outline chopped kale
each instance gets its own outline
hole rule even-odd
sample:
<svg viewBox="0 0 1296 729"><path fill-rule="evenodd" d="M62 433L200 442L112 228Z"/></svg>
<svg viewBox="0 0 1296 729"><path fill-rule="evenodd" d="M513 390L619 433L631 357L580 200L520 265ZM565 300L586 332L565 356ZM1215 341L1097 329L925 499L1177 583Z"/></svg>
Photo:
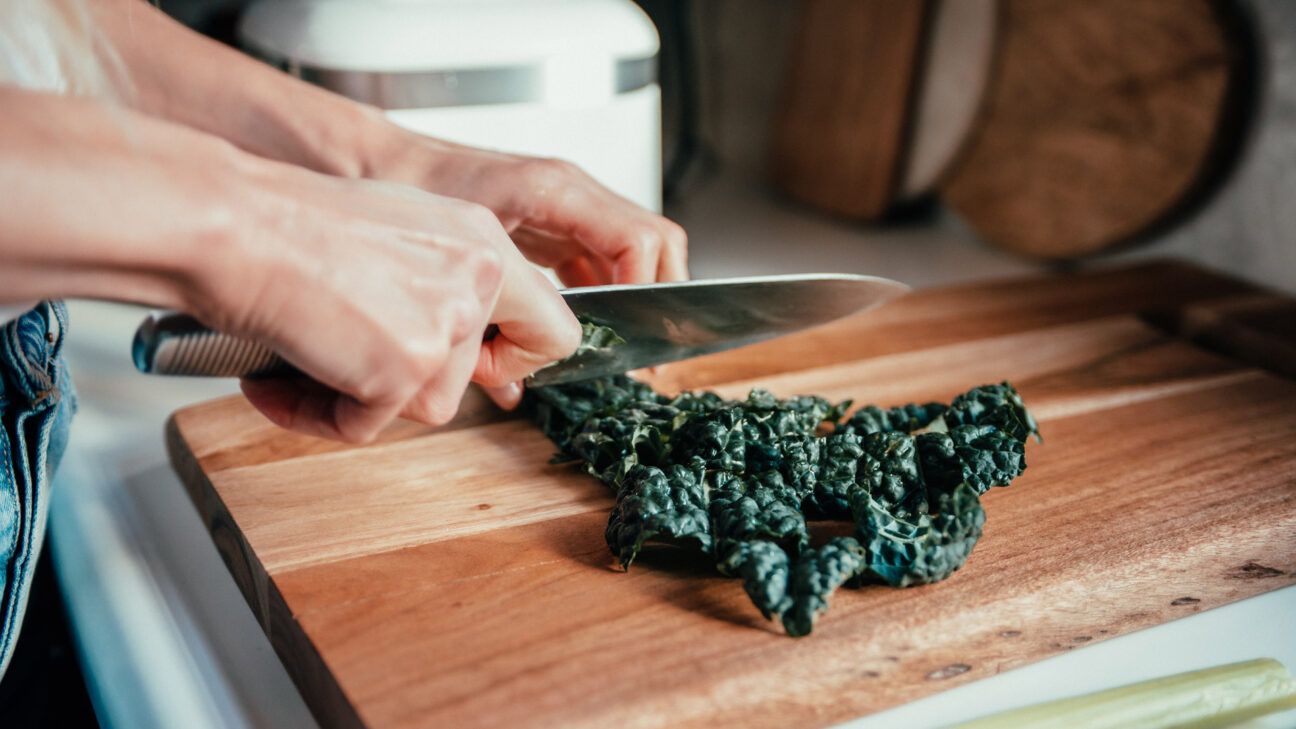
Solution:
<svg viewBox="0 0 1296 729"><path fill-rule="evenodd" d="M816 619L827 609L829 597L840 586L859 575L866 568L866 551L855 538L837 537L818 549L805 549L794 559L773 543L760 540L734 543L727 549L718 566L723 574L741 577L748 595L765 618L780 617L787 635L797 637L809 634Z"/></svg>
<svg viewBox="0 0 1296 729"><path fill-rule="evenodd" d="M741 578L745 592L767 620L779 617L788 636L807 635L839 586L873 580L897 587L941 581L963 565L981 534L986 516L978 497L992 486L1006 486L1025 469L1024 441L1039 430L1016 390L1006 383L975 388L949 403L910 404L888 409L866 405L843 422L849 403L834 404L813 395L782 400L759 388L738 402L707 392L665 397L623 375L527 390L523 408L559 448L556 460L577 461L617 494L605 536L612 551L627 569L646 544L670 544L697 549L714 557L720 573ZM807 519L852 520L857 536L836 538L812 549ZM587 350L616 345L620 338L604 327L586 325Z"/></svg>
<svg viewBox="0 0 1296 729"><path fill-rule="evenodd" d="M809 536L805 518L800 507L800 499L795 489L788 488L778 470L745 477L721 471L711 474L712 484L709 490L710 508L714 537L725 542L761 539L781 544L796 550L808 542Z"/></svg>
<svg viewBox="0 0 1296 729"><path fill-rule="evenodd" d="M806 509L814 518L847 519L850 515L849 492L855 487L858 464L864 453L861 436L849 433L833 433L824 438L821 445L819 466L813 489L806 501Z"/></svg>
<svg viewBox="0 0 1296 729"><path fill-rule="evenodd" d="M1018 392L1009 384L1005 382L997 385L987 385L975 388L955 398L941 417L947 427L962 425L992 425L1023 442L1029 434L1039 441L1040 437L1037 423L1027 410Z"/></svg>
<svg viewBox="0 0 1296 729"><path fill-rule="evenodd" d="M606 534L607 542L619 558L624 568L628 569L644 543L649 541L678 544L691 539L701 550L710 551L712 542L703 475L682 465L672 465L668 472L651 466L635 465L628 469L618 490L616 505L611 512Z"/></svg>
<svg viewBox="0 0 1296 729"><path fill-rule="evenodd" d="M771 619L776 615L781 615L789 606L788 587L791 569L789 556L786 551L772 542L760 541L730 543L725 549L717 566L722 574L742 578L744 589L754 604L766 619Z"/></svg>
<svg viewBox="0 0 1296 729"><path fill-rule="evenodd" d="M974 490L964 484L959 484L944 503L946 510L936 515L924 514L908 519L900 517L875 500L862 495L856 506L856 523L860 538L866 547L868 572L887 584L898 587L935 582L945 579L965 562L981 533L985 515Z"/></svg>
<svg viewBox="0 0 1296 729"><path fill-rule="evenodd" d="M839 537L831 540L821 548L802 552L792 570L788 587L788 605L781 617L786 633L794 638L810 634L816 620L828 607L828 599L837 588L859 575L866 565L866 551L857 540L849 537Z"/></svg>
<svg viewBox="0 0 1296 729"><path fill-rule="evenodd" d="M860 409L846 422L837 431L862 435L893 432L911 433L927 426L945 412L946 406L939 403L929 403L924 405L910 404L885 410L876 406L870 405Z"/></svg>
<svg viewBox="0 0 1296 729"><path fill-rule="evenodd" d="M577 349L571 356L578 356L593 351L608 349L626 343L626 340L619 335L611 328L585 320L582 324L582 340Z"/></svg>

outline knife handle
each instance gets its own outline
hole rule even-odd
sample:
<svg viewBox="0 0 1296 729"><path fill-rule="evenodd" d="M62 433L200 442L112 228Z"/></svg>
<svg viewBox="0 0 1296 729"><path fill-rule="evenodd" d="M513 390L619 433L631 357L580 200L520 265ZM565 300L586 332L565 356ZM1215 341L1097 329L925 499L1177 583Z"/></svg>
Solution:
<svg viewBox="0 0 1296 729"><path fill-rule="evenodd" d="M147 317L137 329L132 346L132 356L137 370L149 374L212 377L262 377L291 375L297 371L273 351L259 343L214 331L190 316L174 312L155 312Z"/></svg>

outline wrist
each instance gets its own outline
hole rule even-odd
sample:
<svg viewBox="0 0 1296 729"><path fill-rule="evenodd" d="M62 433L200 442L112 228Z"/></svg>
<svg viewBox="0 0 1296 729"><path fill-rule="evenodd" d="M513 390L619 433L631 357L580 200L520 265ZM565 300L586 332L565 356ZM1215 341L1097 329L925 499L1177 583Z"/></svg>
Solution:
<svg viewBox="0 0 1296 729"><path fill-rule="evenodd" d="M362 107L377 116L366 128L367 132L360 148L360 165L361 177L405 184L440 193L436 182L453 173L449 168L455 150L460 146L408 130L388 120L381 110L371 107Z"/></svg>
<svg viewBox="0 0 1296 729"><path fill-rule="evenodd" d="M262 158L231 147L210 173L214 186L205 222L192 228L179 257L174 279L183 282L183 309L211 326L233 334L246 334L255 310L263 308L265 296L277 286L290 288L296 284L285 275L288 261L297 253L285 245L293 237L282 233L301 219L302 212L292 193L299 185L298 175L313 174L294 166Z"/></svg>

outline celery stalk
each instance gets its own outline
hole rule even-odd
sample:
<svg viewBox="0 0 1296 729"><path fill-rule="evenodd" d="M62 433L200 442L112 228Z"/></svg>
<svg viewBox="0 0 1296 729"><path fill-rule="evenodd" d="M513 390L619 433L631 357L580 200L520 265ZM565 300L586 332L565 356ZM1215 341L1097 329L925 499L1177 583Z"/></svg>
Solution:
<svg viewBox="0 0 1296 729"><path fill-rule="evenodd" d="M1086 729L1206 729L1229 726L1248 719L1296 707L1296 683L1282 663L1269 657L1178 674L1111 689L1000 713L957 725L956 729L1045 729L1049 728Z"/></svg>

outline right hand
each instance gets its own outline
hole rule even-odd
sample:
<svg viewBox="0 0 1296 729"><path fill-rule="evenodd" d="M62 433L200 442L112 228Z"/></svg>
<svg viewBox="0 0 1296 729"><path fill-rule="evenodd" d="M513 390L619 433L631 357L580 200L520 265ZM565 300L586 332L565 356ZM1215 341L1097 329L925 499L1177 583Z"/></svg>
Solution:
<svg viewBox="0 0 1296 729"><path fill-rule="evenodd" d="M546 364L569 355L580 342L580 326L551 283L522 257L494 215L482 206L389 183L328 177L283 164L259 162L244 165L243 200L253 213L218 253L203 263L189 309L212 328L264 342L312 379L244 380L242 389L253 405L278 425L302 432L355 442L367 442L399 414L434 425L450 421L471 378L496 393L496 400L516 401L515 383ZM488 342L481 340L488 323L497 325L499 334Z"/></svg>

